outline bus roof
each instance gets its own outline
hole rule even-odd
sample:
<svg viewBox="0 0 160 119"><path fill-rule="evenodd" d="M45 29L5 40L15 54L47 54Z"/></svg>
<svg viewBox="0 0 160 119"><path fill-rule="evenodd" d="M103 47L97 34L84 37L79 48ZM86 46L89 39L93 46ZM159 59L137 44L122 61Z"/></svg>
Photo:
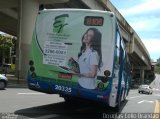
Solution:
<svg viewBox="0 0 160 119"><path fill-rule="evenodd" d="M69 8L66 8L62 9L45 9L39 12L46 12L59 11L66 11L79 12L93 12L100 13L104 13L107 14L105 13L109 14L114 15L114 13L109 11L96 10L90 9L73 9Z"/></svg>

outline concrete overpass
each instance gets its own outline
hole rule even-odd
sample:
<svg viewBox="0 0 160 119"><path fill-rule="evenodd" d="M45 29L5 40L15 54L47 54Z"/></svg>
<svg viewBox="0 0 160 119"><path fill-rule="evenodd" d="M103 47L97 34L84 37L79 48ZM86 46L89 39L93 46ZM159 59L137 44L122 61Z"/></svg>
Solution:
<svg viewBox="0 0 160 119"><path fill-rule="evenodd" d="M40 5L40 8L44 7L48 9L59 8L79 8L92 9L105 10L114 12L118 20L120 27L123 39L125 40L126 47L129 57L129 59L132 65L132 69L136 72L139 73L141 81L143 82L145 77L149 77L145 75L145 71L150 71L151 67L151 60L148 52L141 40L137 34L134 30L127 22L124 18L118 11L111 3L109 0L6 0L4 1L0 1L0 31L6 32L7 33L18 37L17 60L17 69L21 75L19 76L24 77L27 69L27 68L23 67L28 64L28 59L25 58L28 56L28 52L32 35L33 28L36 16L38 12Z"/></svg>

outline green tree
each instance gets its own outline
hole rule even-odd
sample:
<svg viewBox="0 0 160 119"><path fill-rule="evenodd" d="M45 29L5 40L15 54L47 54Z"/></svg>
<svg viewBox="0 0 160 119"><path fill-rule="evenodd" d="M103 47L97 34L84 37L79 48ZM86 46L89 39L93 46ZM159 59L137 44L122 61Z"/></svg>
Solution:
<svg viewBox="0 0 160 119"><path fill-rule="evenodd" d="M15 38L12 36L4 34L6 35L4 35L0 34L0 56L2 65L4 62L5 64L5 58L11 59L10 58L10 52L12 47L14 47Z"/></svg>
<svg viewBox="0 0 160 119"><path fill-rule="evenodd" d="M158 61L156 62L160 63L160 58L156 60Z"/></svg>
<svg viewBox="0 0 160 119"><path fill-rule="evenodd" d="M155 66L155 73L160 74L160 62L158 62Z"/></svg>

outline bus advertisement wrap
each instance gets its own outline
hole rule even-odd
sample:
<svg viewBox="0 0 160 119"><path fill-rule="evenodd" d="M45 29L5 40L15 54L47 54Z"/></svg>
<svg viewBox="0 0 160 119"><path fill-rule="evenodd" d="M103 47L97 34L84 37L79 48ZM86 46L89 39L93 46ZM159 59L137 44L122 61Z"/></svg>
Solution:
<svg viewBox="0 0 160 119"><path fill-rule="evenodd" d="M115 60L115 51L116 21L114 15L110 13L102 12L91 12L83 10L75 11L77 10L46 10L39 12L37 17L34 31L32 39L32 46L30 56L30 68L28 78L29 86L38 88L43 91L42 87L53 92L64 95L69 95L76 96L89 99L98 100L108 101L109 94L111 90L113 71Z"/></svg>

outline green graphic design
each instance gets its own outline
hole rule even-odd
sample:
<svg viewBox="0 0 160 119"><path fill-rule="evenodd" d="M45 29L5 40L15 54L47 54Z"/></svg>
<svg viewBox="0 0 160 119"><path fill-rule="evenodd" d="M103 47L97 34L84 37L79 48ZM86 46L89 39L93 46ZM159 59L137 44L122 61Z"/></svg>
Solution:
<svg viewBox="0 0 160 119"><path fill-rule="evenodd" d="M64 26L69 25L66 23L65 22L66 17L70 17L69 16L68 14L65 14L55 17L55 22L53 24L53 32L60 33L64 32L63 31Z"/></svg>

